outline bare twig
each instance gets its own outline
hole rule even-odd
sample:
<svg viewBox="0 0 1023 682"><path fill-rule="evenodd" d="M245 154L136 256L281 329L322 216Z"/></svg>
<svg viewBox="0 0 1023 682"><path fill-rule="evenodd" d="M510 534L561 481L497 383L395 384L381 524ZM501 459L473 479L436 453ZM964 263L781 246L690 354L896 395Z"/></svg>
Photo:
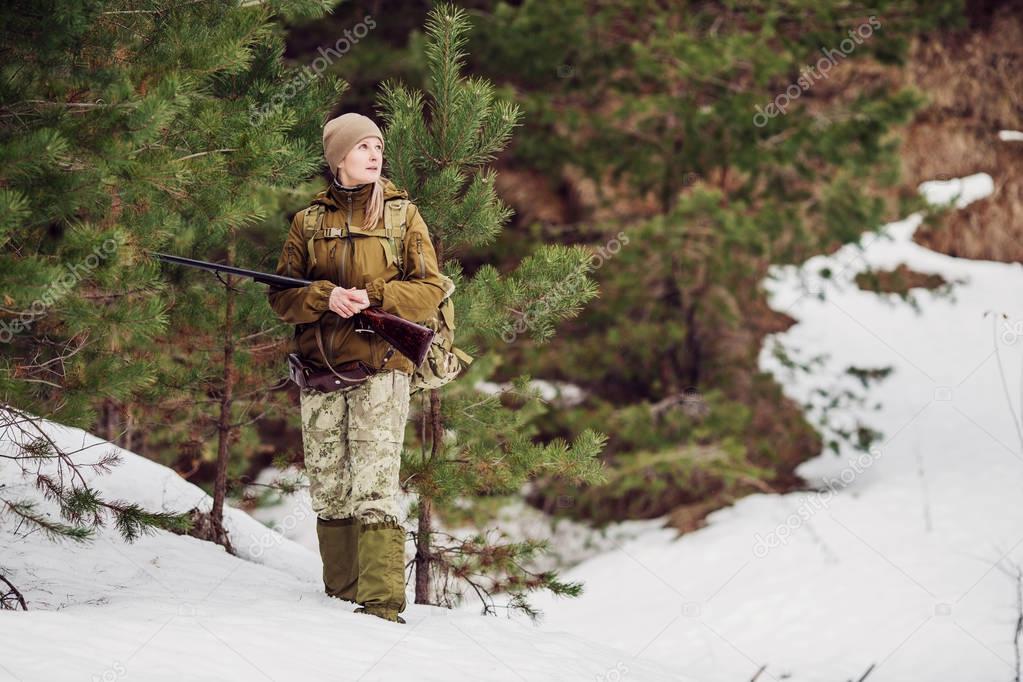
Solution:
<svg viewBox="0 0 1023 682"><path fill-rule="evenodd" d="M1021 634L1023 634L1023 572L1018 565L1016 567L1016 594L1017 618L1014 636L1014 649L1016 665L1016 669L1014 681L1020 682L1021 678L1021 657L1020 646Z"/></svg>
<svg viewBox="0 0 1023 682"><path fill-rule="evenodd" d="M876 663L872 663L863 674L856 682L864 682L869 675L875 667Z"/></svg>
<svg viewBox="0 0 1023 682"><path fill-rule="evenodd" d="M0 580L7 585L8 589L6 593L0 594L0 609L5 609L14 610L14 607L8 605L11 597L16 598L22 610L27 611L27 605L23 596L17 588L0 572Z"/></svg>
<svg viewBox="0 0 1023 682"><path fill-rule="evenodd" d="M213 153L224 153L236 151L238 150L234 148L220 148L222 149L209 150L195 153L180 157L173 161L182 161L202 156Z"/></svg>
<svg viewBox="0 0 1023 682"><path fill-rule="evenodd" d="M998 338L997 327L999 318L1004 316L988 311L992 315L993 325L993 340L994 352L998 366L1000 378L1007 405L1009 409L1020 442L1021 450L1023 452L1023 428L1012 404L998 347ZM1021 391L1023 391L1023 381L1021 381ZM1021 410L1023 410L1023 404L1021 404Z"/></svg>

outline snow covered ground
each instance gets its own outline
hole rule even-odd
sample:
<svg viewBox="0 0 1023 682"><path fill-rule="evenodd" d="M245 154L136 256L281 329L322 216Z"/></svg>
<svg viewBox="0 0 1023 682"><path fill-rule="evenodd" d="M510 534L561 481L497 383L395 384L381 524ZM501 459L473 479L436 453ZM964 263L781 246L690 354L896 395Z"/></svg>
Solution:
<svg viewBox="0 0 1023 682"><path fill-rule="evenodd" d="M831 255L777 270L767 284L773 306L800 321L776 339L798 360L826 353L826 360L810 374L789 372L766 345L760 361L815 418L819 410L815 389L861 388L844 369L893 367L892 375L869 389L870 404L840 413L847 427L861 421L885 434L870 452L826 453L805 463L798 472L822 489L820 494L754 495L710 516L707 527L678 539L657 521L622 524L584 548L577 528L561 529L558 551L568 560L590 555L564 577L585 582L584 596L574 600L533 597L546 616L540 628L513 620L478 617L473 603L458 611L410 606L405 627L350 613L351 607L322 596L314 524L304 492L255 516L280 528L282 536L233 508L227 522L241 557L232 557L214 545L162 532L127 546L108 530L89 546L55 545L35 534L15 538L10 520L0 521L0 565L31 601L30 613L0 612L0 680L264 679L281 680L654 680L745 681L790 679L798 682L858 680L880 681L1013 680L1016 665L1017 567L1023 566L1023 515L1017 503L1023 482L1023 438L1018 430L1023 344L1023 269L1020 265L960 260L935 253L910 242L920 218L914 215ZM125 452L125 463L94 482L106 495L169 511L210 504L203 492L157 464ZM920 310L857 288L852 278L866 267L893 268L900 264L956 282L952 298L914 290ZM991 193L991 178L980 175L920 188L933 201L966 203ZM38 499L13 473L0 458L0 479L7 497ZM56 427L65 446L98 442L83 432Z"/></svg>
<svg viewBox="0 0 1023 682"><path fill-rule="evenodd" d="M549 634L525 623L438 608L409 606L405 627L351 612L353 607L323 595L318 554L269 529L240 510L227 509L227 525L239 557L229 555L217 545L161 531L126 545L113 530L103 530L91 544L56 544L16 524L9 514L0 520L0 566L29 602L29 612L0 611L0 681L163 680L561 680L600 679L629 657L626 653L567 634ZM169 469L118 448L125 460L108 474L88 477L105 498L135 501L152 510L185 511L195 506L209 509L210 498ZM0 457L0 480L6 500L35 500L56 519L56 513L19 474L11 461ZM77 457L89 463L113 446L79 430L49 424L49 432L68 451L95 444ZM315 527L307 505L300 500L277 521L299 533ZM662 664L631 665L641 679L676 680ZM0 455L10 453L9 441Z"/></svg>
<svg viewBox="0 0 1023 682"><path fill-rule="evenodd" d="M911 243L918 215L886 226L881 235L865 234L860 244L795 267L777 269L768 284L772 306L800 321L776 339L799 358L828 354L825 365L810 374L789 374L765 346L760 365L783 381L787 395L802 403L813 402L813 388L855 387L856 379L842 375L846 367L893 367L892 375L870 389L870 405L844 415L851 426L855 417L885 434L870 452L827 453L805 463L798 472L824 491L820 494L754 495L711 515L708 527L675 540L671 530L654 530L568 572L565 577L585 582L586 594L573 601L535 600L548 614L543 626L548 632L569 631L629 652L634 657L625 662L657 661L704 682L750 680L763 665L759 680L855 681L873 665L869 681L1013 680L1016 668L1017 568L1023 565L1023 450L1015 419L1019 416L1023 341L1023 269L1020 265L953 259ZM922 312L855 287L854 275L868 266L892 269L902 262L916 270L963 282L954 288L954 300L914 290ZM958 206L991 193L991 178L980 175L944 183L925 183L920 189L932 202L945 203L959 193ZM1010 408L1002 384L999 357L1014 406ZM829 281L817 276L825 266L835 273ZM1009 315L996 322L986 311ZM826 286L826 300L813 295Z"/></svg>

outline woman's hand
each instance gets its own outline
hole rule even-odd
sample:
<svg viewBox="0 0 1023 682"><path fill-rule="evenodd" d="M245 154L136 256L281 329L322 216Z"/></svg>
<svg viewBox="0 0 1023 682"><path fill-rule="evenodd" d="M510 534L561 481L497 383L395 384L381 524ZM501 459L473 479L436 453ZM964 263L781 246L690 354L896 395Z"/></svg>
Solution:
<svg viewBox="0 0 1023 682"><path fill-rule="evenodd" d="M368 295L365 289L335 287L331 292L329 299L329 309L344 318L348 318L368 307L369 303Z"/></svg>

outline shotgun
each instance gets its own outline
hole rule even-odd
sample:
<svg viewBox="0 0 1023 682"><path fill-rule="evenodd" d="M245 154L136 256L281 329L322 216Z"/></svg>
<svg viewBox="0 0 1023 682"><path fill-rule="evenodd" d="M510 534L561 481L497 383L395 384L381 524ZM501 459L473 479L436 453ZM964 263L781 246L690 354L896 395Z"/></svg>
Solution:
<svg viewBox="0 0 1023 682"><path fill-rule="evenodd" d="M360 318L366 329L376 333L414 363L416 367L421 365L431 345L435 332L427 327L407 320L373 306L358 313L352 318ZM312 281L308 280L255 271L233 266L208 262L169 254L149 252L163 262L206 270L216 273L222 273L250 278L254 281L278 289L296 288L310 285Z"/></svg>

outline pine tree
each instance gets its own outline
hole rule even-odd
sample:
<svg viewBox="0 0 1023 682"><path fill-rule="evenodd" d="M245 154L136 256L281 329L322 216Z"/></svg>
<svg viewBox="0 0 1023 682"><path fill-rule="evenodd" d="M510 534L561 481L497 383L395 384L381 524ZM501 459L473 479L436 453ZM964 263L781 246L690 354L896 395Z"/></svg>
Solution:
<svg viewBox="0 0 1023 682"><path fill-rule="evenodd" d="M424 46L428 70L426 94L393 82L384 83L379 110L386 124L389 175L414 198L430 228L441 267L454 280L458 343L472 353L509 335L528 332L538 342L550 337L559 321L575 316L597 292L589 275L591 254L585 248L543 244L506 275L491 266L483 266L470 278L464 278L456 257L495 241L511 212L495 194L494 172L485 167L508 142L520 116L517 107L497 98L490 82L462 75L469 22L463 10L442 4L429 13ZM601 471L596 459L605 437L589 429L568 443L560 438L545 444L534 443L530 421L544 410L537 394L528 388L528 377L519 377L512 391L487 396L472 388L474 383L490 375L499 360L497 353L479 358L459 381L414 399L413 421L418 424L416 439L409 442L403 458L402 481L418 494L415 569L416 603L431 603L446 599L443 588L451 578L469 583L491 611L493 592L511 594L511 607L531 612L524 594L542 588L569 595L579 593L580 585L560 582L555 572L530 572L529 563L543 548L542 543L506 541L482 534L468 539L434 535L434 517L469 499L515 493L533 476L551 474L584 481L598 480ZM525 318L528 307L535 313Z"/></svg>
<svg viewBox="0 0 1023 682"><path fill-rule="evenodd" d="M320 16L328 6L318 1L224 4L110 0L105 2L6 3L0 13L4 55L0 85L0 221L3 358L0 365L0 398L23 412L87 429L128 447L148 436L156 447L167 434L191 433L205 446L211 435L203 429L214 423L218 472L210 536L227 543L220 523L231 451L263 405L274 367L267 364L267 336L276 324L260 287L232 283L226 289L200 273L163 272L150 253L161 250L211 260L258 260L271 223L261 222L276 208L282 188L291 188L315 171L319 161L320 112L345 88L339 80L306 78L282 67L283 43L275 15L288 19ZM79 489L52 492L68 496L70 511L99 504ZM169 414L165 431L149 419L162 411ZM126 528L152 520L136 513ZM128 414L146 428L121 423Z"/></svg>
<svg viewBox="0 0 1023 682"><path fill-rule="evenodd" d="M808 6L775 0L728 6L687 3L670 7L644 0L601 6L582 0L554 4L528 0L518 5L498 3L491 18L481 18L480 67L514 86L534 125L522 132L516 162L561 177L567 168L593 182L606 222L552 227L548 232L580 243L603 242L623 230L630 243L599 272L602 296L541 353L527 344L516 344L515 357L546 377L577 382L594 397L544 424L548 431L570 434L599 423L614 434L605 453L616 458L615 485L594 491L590 502L564 510L598 517L655 516L715 493L739 494L763 485L759 478L790 480L795 465L814 448L804 435L809 428L776 431L778 384L756 371L761 340L772 324L760 284L771 264L796 262L854 240L893 212L883 199L897 177L897 130L923 101L920 93L901 88L885 67L898 67L913 36L961 20L961 3L824 3ZM573 489L550 486L533 497L545 509ZM717 455L693 459L713 444Z"/></svg>

